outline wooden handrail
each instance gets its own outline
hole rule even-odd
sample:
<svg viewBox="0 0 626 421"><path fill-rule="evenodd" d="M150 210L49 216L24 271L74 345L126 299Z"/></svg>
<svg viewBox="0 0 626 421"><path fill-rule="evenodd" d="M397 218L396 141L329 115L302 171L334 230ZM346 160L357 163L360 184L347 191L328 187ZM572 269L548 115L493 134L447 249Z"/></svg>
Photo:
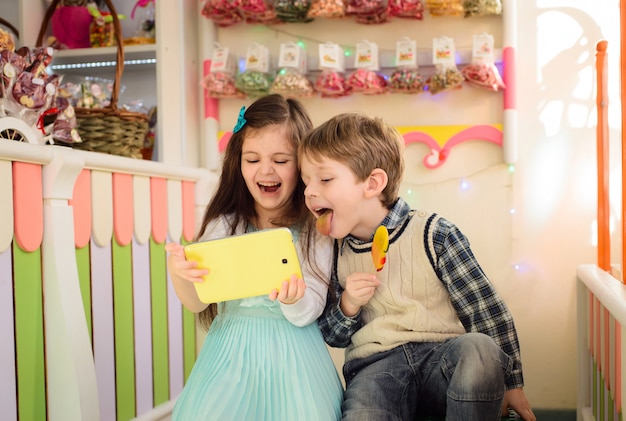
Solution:
<svg viewBox="0 0 626 421"><path fill-rule="evenodd" d="M610 230L609 226L610 214L609 189L609 164L608 119L607 56L607 41L601 41L597 43L596 64L597 92L596 103L597 101L597 131L596 135L597 139L597 221L598 241L597 254L598 266L605 271L610 271Z"/></svg>

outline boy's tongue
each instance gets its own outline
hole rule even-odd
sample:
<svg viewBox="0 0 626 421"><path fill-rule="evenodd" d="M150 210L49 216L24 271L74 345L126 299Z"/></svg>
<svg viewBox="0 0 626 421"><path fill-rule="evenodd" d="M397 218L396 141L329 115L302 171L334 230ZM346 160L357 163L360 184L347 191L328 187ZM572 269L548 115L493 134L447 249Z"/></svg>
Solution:
<svg viewBox="0 0 626 421"><path fill-rule="evenodd" d="M323 235L328 236L330 232L331 228L332 212L331 210L327 210L320 216L319 216L316 222L316 227L318 231Z"/></svg>

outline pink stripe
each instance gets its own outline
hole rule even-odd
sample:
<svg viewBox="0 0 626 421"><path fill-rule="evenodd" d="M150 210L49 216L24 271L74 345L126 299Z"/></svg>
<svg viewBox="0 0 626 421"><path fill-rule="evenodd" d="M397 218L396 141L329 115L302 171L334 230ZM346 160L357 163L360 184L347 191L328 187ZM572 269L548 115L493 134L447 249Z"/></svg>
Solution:
<svg viewBox="0 0 626 421"><path fill-rule="evenodd" d="M515 55L515 51L513 47L505 47L503 50L503 81L506 87L503 94L504 109L516 109L516 97L515 74L516 62Z"/></svg>
<svg viewBox="0 0 626 421"><path fill-rule="evenodd" d="M588 306L589 306L588 310L589 324L588 342L591 356L593 360L595 356L594 349L594 306L593 308L594 302L594 295L589 290L588 294L589 300Z"/></svg>
<svg viewBox="0 0 626 421"><path fill-rule="evenodd" d="M595 299L595 305L594 309L595 315L595 341L594 339L595 345L595 349L596 359L598 367L599 372L602 373L602 366L601 347L600 343L601 337L600 303L596 297Z"/></svg>
<svg viewBox="0 0 626 421"><path fill-rule="evenodd" d="M621 393L622 384L621 377L622 370L621 365L622 365L621 356L621 327L620 323L616 319L615 324L615 380L615 393L614 393L616 402L617 412L620 413L622 408Z"/></svg>
<svg viewBox="0 0 626 421"><path fill-rule="evenodd" d="M100 420L113 420L117 419L116 410L115 369L114 342L113 311L112 268L111 246L100 247L92 240L90 251L92 285L93 338L93 347L100 408Z"/></svg>
<svg viewBox="0 0 626 421"><path fill-rule="evenodd" d="M151 206L152 226L152 235L155 242L162 243L165 241L167 234L167 186L165 178L152 177L150 180Z"/></svg>
<svg viewBox="0 0 626 421"><path fill-rule="evenodd" d="M608 390L610 391L610 362L609 357L610 345L610 326L609 319L610 315L608 310L603 306L603 316L604 346L604 353L603 358L605 384Z"/></svg>
<svg viewBox="0 0 626 421"><path fill-rule="evenodd" d="M218 111L218 102L216 98L211 98L207 93L206 87L203 91L204 91L204 118L212 118L216 120L219 118ZM211 65L211 60L206 59L203 64L203 71L205 77L209 74Z"/></svg>
<svg viewBox="0 0 626 421"><path fill-rule="evenodd" d="M14 321L12 263L12 259L11 246L0 254L0 345L0 373L3 373L0 377L0 407L2 410L3 419L12 420L17 420L17 401L16 403L17 390L15 382L16 377L15 368L15 352Z"/></svg>
<svg viewBox="0 0 626 421"><path fill-rule="evenodd" d="M183 228L183 238L187 241L191 241L194 239L195 231L195 213L194 209L195 203L195 183L188 181L182 181L182 206ZM175 241L179 241L178 239L174 239Z"/></svg>
<svg viewBox="0 0 626 421"><path fill-rule="evenodd" d="M133 290L133 300L135 347L136 381L137 415L142 415L153 408L153 395L152 386L153 382L152 359L152 339L150 270L149 242L140 245L133 237L132 248Z"/></svg>
<svg viewBox="0 0 626 421"><path fill-rule="evenodd" d="M80 249L89 243L91 236L92 207L91 196L91 183L90 170L83 169L78 176L74 187L73 198L68 201L68 204L73 207L74 226L75 236L75 246Z"/></svg>
<svg viewBox="0 0 626 421"><path fill-rule="evenodd" d="M132 177L130 174L114 173L112 175L113 203L113 213L114 233L118 243L122 246L126 246L131 242L133 234L133 200Z"/></svg>
<svg viewBox="0 0 626 421"><path fill-rule="evenodd" d="M36 250L40 247L43 236L43 226L42 169L41 165L21 162L13 162L14 219L15 239L20 248L28 253Z"/></svg>

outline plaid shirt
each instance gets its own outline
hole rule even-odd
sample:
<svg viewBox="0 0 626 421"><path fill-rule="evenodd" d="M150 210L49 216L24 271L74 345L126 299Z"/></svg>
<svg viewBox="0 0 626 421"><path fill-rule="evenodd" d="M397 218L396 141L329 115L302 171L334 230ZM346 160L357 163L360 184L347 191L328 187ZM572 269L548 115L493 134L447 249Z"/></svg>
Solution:
<svg viewBox="0 0 626 421"><path fill-rule="evenodd" d="M435 214L428 219L424 239L426 252L433 268L449 293L451 301L463 326L467 332L480 332L488 335L513 359L513 370L510 377L506 379L507 389L523 387L523 379L519 344L512 316L506 305L497 293L478 263L465 236L455 225L443 218L438 219L435 226L431 228ZM325 339L330 346L344 348L350 344L351 336L362 327L361 313L351 317L344 316L339 305L343 289L337 280L337 261L339 250L343 250L346 240L365 243L353 237L349 236L341 240L335 241L331 286L325 310L318 322ZM396 228L405 224L410 216L410 207L401 198L396 203L383 222L390 232ZM425 235L432 231L432 236ZM434 248L435 255L430 254ZM428 244L432 241L432 249Z"/></svg>

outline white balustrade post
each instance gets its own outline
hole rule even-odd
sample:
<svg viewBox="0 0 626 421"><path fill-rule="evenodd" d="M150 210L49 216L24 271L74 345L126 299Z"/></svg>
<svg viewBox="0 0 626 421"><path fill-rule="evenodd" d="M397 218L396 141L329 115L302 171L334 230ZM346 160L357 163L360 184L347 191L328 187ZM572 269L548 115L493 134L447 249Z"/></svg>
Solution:
<svg viewBox="0 0 626 421"><path fill-rule="evenodd" d="M67 202L72 198L75 180L85 165L78 153L70 149L59 147L54 147L51 161L43 167L44 228L42 250L46 364L47 376L47 400L50 420L99 420L99 406L95 368L89 333L81 295L75 252L73 208Z"/></svg>

